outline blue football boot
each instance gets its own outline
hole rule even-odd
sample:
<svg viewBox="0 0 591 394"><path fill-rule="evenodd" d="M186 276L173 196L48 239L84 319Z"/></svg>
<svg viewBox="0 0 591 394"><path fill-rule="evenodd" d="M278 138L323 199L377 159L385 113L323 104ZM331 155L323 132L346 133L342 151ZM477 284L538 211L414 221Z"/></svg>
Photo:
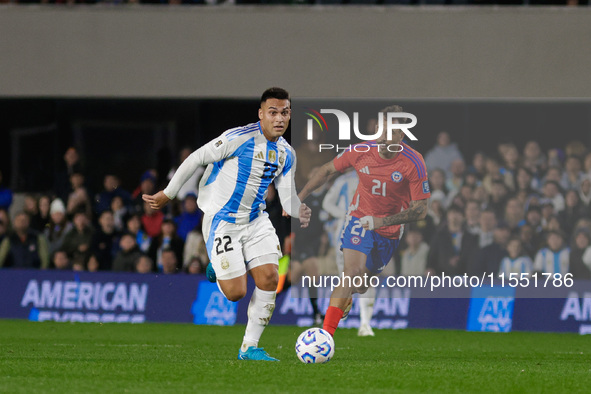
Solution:
<svg viewBox="0 0 591 394"><path fill-rule="evenodd" d="M263 348L258 348L251 346L245 351L240 350L238 356L238 360L249 360L272 361L280 361L270 356L265 352Z"/></svg>
<svg viewBox="0 0 591 394"><path fill-rule="evenodd" d="M207 265L206 270L206 276L209 282L214 283L216 282L217 278L216 279L216 274L211 263L211 262Z"/></svg>

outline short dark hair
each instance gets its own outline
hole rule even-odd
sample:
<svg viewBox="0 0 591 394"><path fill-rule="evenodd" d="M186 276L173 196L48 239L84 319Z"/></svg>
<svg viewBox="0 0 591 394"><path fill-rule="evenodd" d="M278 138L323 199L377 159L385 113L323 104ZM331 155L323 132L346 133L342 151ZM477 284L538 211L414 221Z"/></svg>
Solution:
<svg viewBox="0 0 591 394"><path fill-rule="evenodd" d="M284 89L277 87L271 87L263 92L263 93L260 100L261 104L265 102L269 99L290 100L290 96L288 92Z"/></svg>

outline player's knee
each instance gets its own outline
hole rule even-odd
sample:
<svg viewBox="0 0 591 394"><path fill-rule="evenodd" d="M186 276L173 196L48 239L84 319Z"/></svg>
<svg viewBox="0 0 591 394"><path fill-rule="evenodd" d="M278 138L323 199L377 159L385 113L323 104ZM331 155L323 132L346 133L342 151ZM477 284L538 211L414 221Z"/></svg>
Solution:
<svg viewBox="0 0 591 394"><path fill-rule="evenodd" d="M257 285L259 288L263 289L276 289L278 284L278 280L279 278L277 269L273 270L269 269L262 272L262 275L260 276L261 286Z"/></svg>
<svg viewBox="0 0 591 394"><path fill-rule="evenodd" d="M239 284L234 283L230 284L220 285L222 291L226 298L230 301L236 302L245 297L247 290L246 286Z"/></svg>
<svg viewBox="0 0 591 394"><path fill-rule="evenodd" d="M240 300L245 297L246 293L246 289L245 289L239 288L241 289L233 289L227 292L223 292L226 294L226 298L230 301L231 301L235 302Z"/></svg>

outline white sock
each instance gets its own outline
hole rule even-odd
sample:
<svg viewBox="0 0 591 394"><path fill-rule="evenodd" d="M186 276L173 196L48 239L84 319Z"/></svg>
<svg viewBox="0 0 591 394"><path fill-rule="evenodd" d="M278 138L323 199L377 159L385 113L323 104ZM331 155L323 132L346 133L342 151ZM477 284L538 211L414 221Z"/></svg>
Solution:
<svg viewBox="0 0 591 394"><path fill-rule="evenodd" d="M248 324L247 322L245 333L241 347L241 351L245 351L252 346L257 347L260 338L266 326L269 322L275 307L276 291L265 291L255 287L248 308Z"/></svg>
<svg viewBox="0 0 591 394"><path fill-rule="evenodd" d="M376 294L377 293L376 288L370 287L365 294L360 295L358 300L360 307L360 326L366 325L370 325L370 321L373 314L373 310Z"/></svg>

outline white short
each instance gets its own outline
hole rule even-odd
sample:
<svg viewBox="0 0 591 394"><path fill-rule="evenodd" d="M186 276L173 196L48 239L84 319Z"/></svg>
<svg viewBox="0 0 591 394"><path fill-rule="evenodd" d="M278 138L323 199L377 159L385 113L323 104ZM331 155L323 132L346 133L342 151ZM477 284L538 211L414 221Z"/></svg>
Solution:
<svg viewBox="0 0 591 394"><path fill-rule="evenodd" d="M242 276L249 270L268 262L251 261L259 257L271 254L277 255L276 263L282 255L279 241L276 232L267 215L262 215L248 224L236 224L223 221L217 221L212 229L212 217L205 215L202 229L211 263L216 273L217 279L226 280Z"/></svg>

